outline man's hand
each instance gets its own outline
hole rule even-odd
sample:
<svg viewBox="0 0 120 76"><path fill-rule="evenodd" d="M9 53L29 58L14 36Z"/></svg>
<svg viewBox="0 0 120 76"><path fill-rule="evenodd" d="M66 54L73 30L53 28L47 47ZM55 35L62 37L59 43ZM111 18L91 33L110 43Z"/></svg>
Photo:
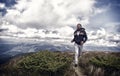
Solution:
<svg viewBox="0 0 120 76"><path fill-rule="evenodd" d="M83 45L84 43L82 40L80 44Z"/></svg>
<svg viewBox="0 0 120 76"><path fill-rule="evenodd" d="M75 41L71 40L71 44L72 43Z"/></svg>

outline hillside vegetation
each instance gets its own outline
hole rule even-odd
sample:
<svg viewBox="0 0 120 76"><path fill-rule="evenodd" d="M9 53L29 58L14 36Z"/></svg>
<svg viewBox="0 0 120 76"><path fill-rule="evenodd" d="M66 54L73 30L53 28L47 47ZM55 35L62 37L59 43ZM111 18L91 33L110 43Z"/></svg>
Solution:
<svg viewBox="0 0 120 76"><path fill-rule="evenodd" d="M83 52L81 57L79 59L79 64L77 68L75 68L73 64L72 64L74 60L74 53L70 52L58 52L44 51L40 51L36 53L32 53L19 56L12 59L7 63L1 66L0 69L0 76L82 76L77 74L82 74L86 76L119 76L120 74L120 53L104 52Z"/></svg>
<svg viewBox="0 0 120 76"><path fill-rule="evenodd" d="M2 68L2 76L65 76L68 74L66 74L70 67L72 60L72 56L70 54L59 52L42 51L41 51L36 53L35 53L19 57L10 61L6 66Z"/></svg>
<svg viewBox="0 0 120 76"><path fill-rule="evenodd" d="M84 53L82 57L78 60L81 60L79 62L79 66L83 69L84 73L88 76L119 76L120 74L120 53L112 53L108 52L110 53L106 52L91 52L89 53Z"/></svg>

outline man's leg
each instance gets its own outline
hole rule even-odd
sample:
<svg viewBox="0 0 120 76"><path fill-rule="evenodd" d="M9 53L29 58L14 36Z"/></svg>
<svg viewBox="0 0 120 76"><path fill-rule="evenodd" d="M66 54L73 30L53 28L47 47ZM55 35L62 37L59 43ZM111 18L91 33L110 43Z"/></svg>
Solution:
<svg viewBox="0 0 120 76"><path fill-rule="evenodd" d="M83 45L79 45L79 53L78 57L80 57L82 55Z"/></svg>
<svg viewBox="0 0 120 76"><path fill-rule="evenodd" d="M78 63L78 59L79 51L79 47L76 43L75 45L75 65L79 64Z"/></svg>

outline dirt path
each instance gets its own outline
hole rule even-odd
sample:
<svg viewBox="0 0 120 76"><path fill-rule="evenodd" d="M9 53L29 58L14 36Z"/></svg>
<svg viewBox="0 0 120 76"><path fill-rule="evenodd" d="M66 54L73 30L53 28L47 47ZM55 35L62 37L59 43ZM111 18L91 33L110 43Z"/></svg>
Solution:
<svg viewBox="0 0 120 76"><path fill-rule="evenodd" d="M73 65L73 68L75 72L74 76L87 76L85 75L81 72L81 70L79 66L78 67L74 67Z"/></svg>

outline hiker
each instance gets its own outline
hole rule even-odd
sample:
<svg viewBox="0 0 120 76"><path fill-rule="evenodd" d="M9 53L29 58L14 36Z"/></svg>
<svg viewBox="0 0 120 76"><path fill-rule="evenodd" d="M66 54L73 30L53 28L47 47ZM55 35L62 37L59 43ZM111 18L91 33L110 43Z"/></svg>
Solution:
<svg viewBox="0 0 120 76"><path fill-rule="evenodd" d="M77 28L74 33L74 37L72 41L70 42L74 42L75 50L75 67L77 67L78 63L78 59L81 55L83 47L83 45L87 40L87 38L88 40L87 35L84 27L83 29L81 24L77 24Z"/></svg>

